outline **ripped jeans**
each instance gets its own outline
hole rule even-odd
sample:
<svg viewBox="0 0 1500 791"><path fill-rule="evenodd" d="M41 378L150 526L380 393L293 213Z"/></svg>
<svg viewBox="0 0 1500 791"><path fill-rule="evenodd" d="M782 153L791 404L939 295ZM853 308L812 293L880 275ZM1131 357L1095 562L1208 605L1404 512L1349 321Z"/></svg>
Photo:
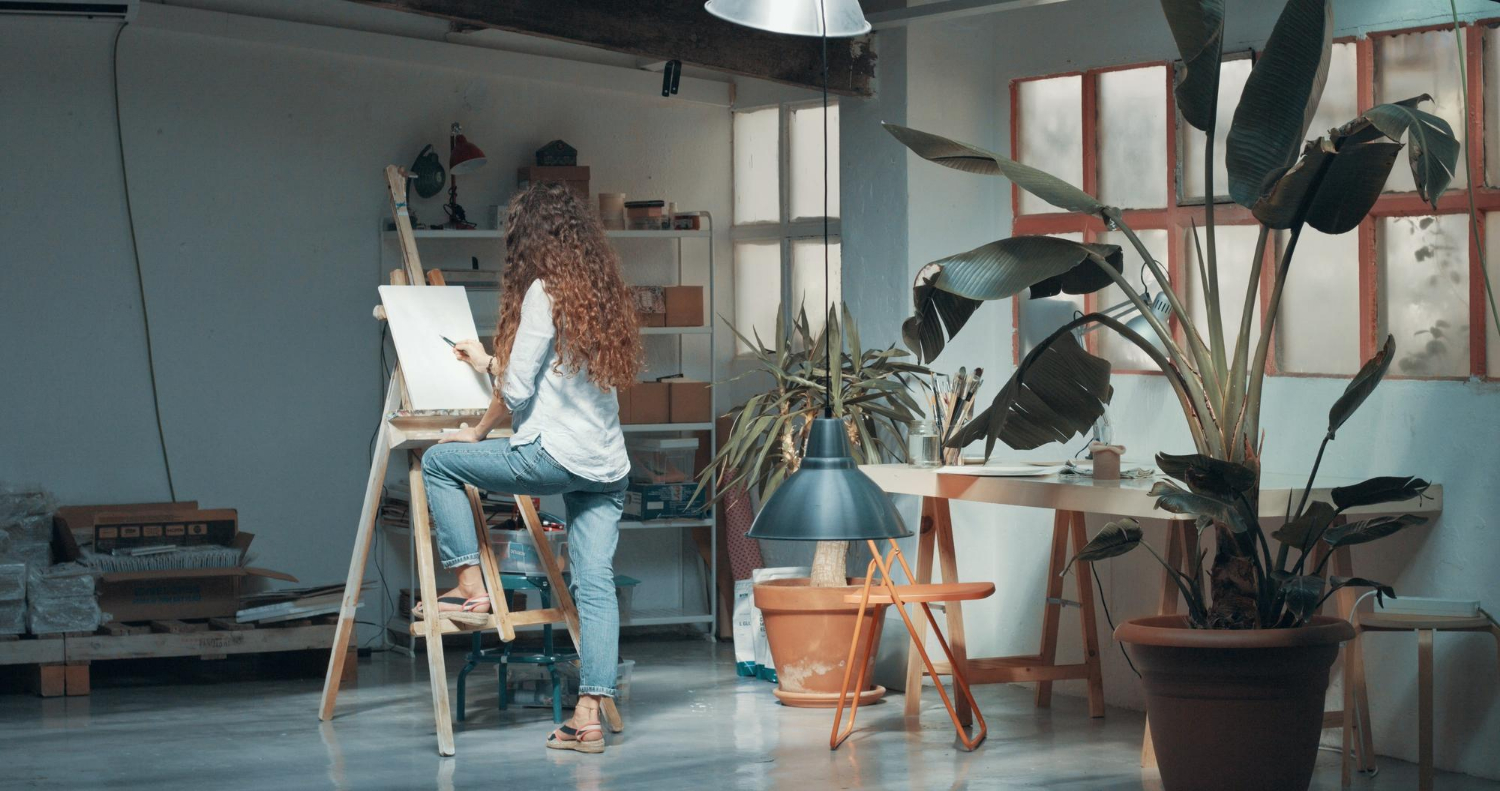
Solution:
<svg viewBox="0 0 1500 791"><path fill-rule="evenodd" d="M434 519L439 552L445 569L479 563L479 546L465 484L495 493L535 496L562 494L565 504L568 533L570 588L578 611L580 632L581 694L614 697L619 635L619 614L612 563L617 544L626 479L605 483L579 477L560 466L542 447L540 440L513 447L507 438L471 443L447 443L434 446L423 453L422 466L429 505Z"/></svg>

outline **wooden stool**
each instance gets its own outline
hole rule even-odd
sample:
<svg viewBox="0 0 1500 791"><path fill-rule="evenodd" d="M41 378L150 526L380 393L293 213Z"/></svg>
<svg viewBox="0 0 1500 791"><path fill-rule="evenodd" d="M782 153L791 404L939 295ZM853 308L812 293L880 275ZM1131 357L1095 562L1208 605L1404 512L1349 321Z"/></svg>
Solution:
<svg viewBox="0 0 1500 791"><path fill-rule="evenodd" d="M959 583L917 584L895 540L890 538L891 553L883 557L874 541L867 542L872 555L861 593L847 595L844 601L860 605L830 739L830 749L837 749L854 730L860 696L852 691L864 689L868 669L879 630L872 628L861 646L861 634L866 608L873 608L872 623L880 623L887 607L896 606L917 651L934 682L965 749L972 751L987 737L987 726L967 683L965 662L956 658L930 610L931 602L952 602L982 599L994 594L994 583ZM961 693L979 727L978 734L971 739L925 648L923 638L905 608L906 603L919 604L948 661L956 690ZM890 571L893 560L899 563L910 584L897 586ZM843 710L852 694L848 727L840 731ZM851 677L856 666L860 669L851 687ZM877 583L875 574L877 570L881 573ZM871 593L876 584L881 589Z"/></svg>
<svg viewBox="0 0 1500 791"><path fill-rule="evenodd" d="M1418 652L1419 736L1419 791L1431 791L1433 784L1433 680L1434 676L1433 653L1434 634L1439 631L1452 632L1489 632L1495 637L1500 653L1500 625L1484 615L1469 617L1375 612L1371 613L1354 612L1351 619L1357 634L1347 648L1345 656L1345 714L1343 727L1342 783L1348 787L1351 779L1350 749L1354 716L1349 716L1352 706L1351 695L1354 685L1350 679L1351 667L1358 662L1357 654L1361 649L1360 641L1364 632L1416 632ZM1361 707L1357 714L1362 733L1369 734L1369 713L1366 707ZM1373 764L1373 755L1366 755L1366 761ZM1358 683L1363 684L1362 672Z"/></svg>

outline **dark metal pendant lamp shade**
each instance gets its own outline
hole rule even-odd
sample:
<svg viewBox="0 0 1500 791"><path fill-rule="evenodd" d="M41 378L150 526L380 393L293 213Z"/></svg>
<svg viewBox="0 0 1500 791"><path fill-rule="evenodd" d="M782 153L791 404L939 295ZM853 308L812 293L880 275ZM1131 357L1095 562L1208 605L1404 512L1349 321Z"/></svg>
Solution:
<svg viewBox="0 0 1500 791"><path fill-rule="evenodd" d="M748 534L750 538L783 540L836 541L900 538L910 535L886 492L860 470L851 455L844 422L836 418L817 418L813 422L802 466L783 483L763 505Z"/></svg>

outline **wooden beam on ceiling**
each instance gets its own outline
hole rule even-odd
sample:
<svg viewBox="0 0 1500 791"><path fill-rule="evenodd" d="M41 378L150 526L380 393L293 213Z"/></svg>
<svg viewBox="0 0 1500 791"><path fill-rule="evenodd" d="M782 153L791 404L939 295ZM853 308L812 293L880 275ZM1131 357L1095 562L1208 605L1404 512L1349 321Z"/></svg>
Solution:
<svg viewBox="0 0 1500 791"><path fill-rule="evenodd" d="M445 19L456 26L499 29L590 46L656 60L680 60L685 64L807 88L821 88L820 41L815 38L774 34L734 25L707 14L700 0L505 0L350 0L359 3ZM842 95L871 96L875 57L868 38L828 40L829 92Z"/></svg>
<svg viewBox="0 0 1500 791"><path fill-rule="evenodd" d="M866 4L866 18L876 30L903 26L915 22L936 21L1026 8L1063 2L1068 0L935 0L922 4L910 4L883 2Z"/></svg>

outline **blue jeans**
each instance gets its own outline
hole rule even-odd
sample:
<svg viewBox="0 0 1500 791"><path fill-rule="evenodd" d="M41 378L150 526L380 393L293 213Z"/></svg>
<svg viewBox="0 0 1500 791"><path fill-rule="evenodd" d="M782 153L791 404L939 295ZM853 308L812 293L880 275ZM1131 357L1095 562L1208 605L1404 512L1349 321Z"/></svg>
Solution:
<svg viewBox="0 0 1500 791"><path fill-rule="evenodd" d="M445 568L478 564L479 544L464 484L495 493L535 496L562 494L566 508L571 589L578 612L580 626L581 694L613 697L618 657L619 613L612 564L618 538L626 479L605 483L584 479L564 469L535 441L513 448L507 438L471 443L450 443L433 446L423 454L422 465L429 504L435 523L439 553Z"/></svg>

